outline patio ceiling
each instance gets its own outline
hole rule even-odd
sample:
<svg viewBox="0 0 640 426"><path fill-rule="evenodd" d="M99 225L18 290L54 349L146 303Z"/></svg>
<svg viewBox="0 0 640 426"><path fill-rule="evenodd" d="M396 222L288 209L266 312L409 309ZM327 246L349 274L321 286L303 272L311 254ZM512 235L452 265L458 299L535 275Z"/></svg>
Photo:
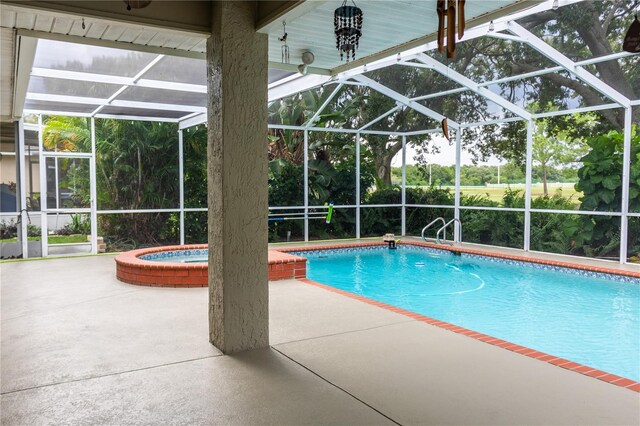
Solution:
<svg viewBox="0 0 640 426"><path fill-rule="evenodd" d="M283 30L282 22L286 21L287 41L290 50L291 66L283 66L283 69L297 70L303 52L310 51L315 55L314 67L316 73L331 74L393 54L436 39L438 20L435 1L414 0L392 1L366 1L356 3L363 11L363 33L359 48L356 53L357 62L349 63L341 60L335 46L335 38L333 24L334 11L340 2L319 0L305 2L259 30L269 34L269 59L274 67L281 66L281 43L278 38L282 36ZM535 5L543 0L473 0L466 1L465 12L467 27L472 27Z"/></svg>
<svg viewBox="0 0 640 426"><path fill-rule="evenodd" d="M16 80L10 88L3 74L3 103L5 92L14 94L13 115L18 118L22 113L57 114L93 117L179 122L182 128L204 122L206 118L206 67L202 52L205 41L204 35L193 35L199 42L183 42L179 48L169 49L169 33L162 36L157 28L147 45L123 44L124 38L130 39L134 30L140 38L146 29L126 24L114 24L104 30L104 38L90 41L91 27L81 28L81 20L41 11L30 15L15 5L3 6L2 22L2 26L18 27L16 45ZM280 43L277 38L282 29L280 20L262 24L261 31L268 32L270 42L269 99L271 101L327 84L354 84L367 86L394 99L398 108L410 108L439 122L443 117L420 102L426 98L409 98L363 75L370 71L397 64L425 68L444 73L447 67L426 54L436 49L431 27L434 14L429 15L431 2L405 2L400 7L390 8L390 2L371 2L364 5L371 27L383 26L392 37L377 37L373 31L369 44L363 41L358 56L364 58L348 65L341 64L331 34L322 34L328 31L322 18L335 6L332 2L313 1L289 10L281 18L292 19L287 23L293 62L298 52L309 49L316 53L316 63L305 76L290 71L298 66L280 63ZM609 107L628 106L630 101L586 71L580 63L574 63L555 52L545 43L514 23L516 19L553 8L554 1L526 2L530 8L499 18L495 14L524 8L525 2L508 1L467 2L469 22L463 41L485 36L504 37L528 45L557 64L555 71L563 70L602 94ZM446 73L457 87L449 92L472 91L509 113L501 117L506 120L532 118L531 114L518 105L511 104L496 93L497 82L475 82L453 72ZM391 22L407 18L402 31L377 21L387 16ZM69 35L43 34L48 24L50 31L67 29ZM560 8L580 0L559 0ZM3 66L7 55L13 50L3 47ZM623 51L614 58L599 58L608 61L627 55ZM449 125L454 128L461 124L450 118ZM492 17L493 31L484 22ZM82 29L87 38L73 36ZM447 94L429 94L430 98ZM415 11L411 18L406 11ZM537 75L548 73L548 68ZM422 18L426 24L417 23ZM325 45L330 41L330 51Z"/></svg>

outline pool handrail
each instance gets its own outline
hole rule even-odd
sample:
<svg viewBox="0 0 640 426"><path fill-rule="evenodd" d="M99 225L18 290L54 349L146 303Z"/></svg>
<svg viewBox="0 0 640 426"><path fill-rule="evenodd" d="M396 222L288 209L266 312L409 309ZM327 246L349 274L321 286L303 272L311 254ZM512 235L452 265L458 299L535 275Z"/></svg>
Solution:
<svg viewBox="0 0 640 426"><path fill-rule="evenodd" d="M462 222L457 218L453 218L438 230L436 236L436 240L439 245L441 243L440 238L440 234L443 230L444 231L444 235L443 242L447 243L446 242L446 229L450 224L454 223L454 232L455 230L455 222L459 223L460 228L460 232L459 239L462 240Z"/></svg>
<svg viewBox="0 0 640 426"><path fill-rule="evenodd" d="M421 235L423 240L426 241L425 233L427 229L434 225L436 222L441 221L446 227L446 223L443 217L438 217L423 228L422 231ZM445 239L446 237L446 230L445 232Z"/></svg>

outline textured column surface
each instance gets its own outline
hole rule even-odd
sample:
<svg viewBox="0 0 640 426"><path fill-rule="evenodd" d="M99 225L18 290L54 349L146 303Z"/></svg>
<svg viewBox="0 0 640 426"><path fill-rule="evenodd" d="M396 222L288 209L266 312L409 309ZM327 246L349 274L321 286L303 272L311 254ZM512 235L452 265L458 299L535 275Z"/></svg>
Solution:
<svg viewBox="0 0 640 426"><path fill-rule="evenodd" d="M267 179L267 36L255 32L255 2L235 1L213 2L212 35L207 44L208 112L208 156L209 326L211 343L226 354L268 346L267 227L268 194Z"/></svg>

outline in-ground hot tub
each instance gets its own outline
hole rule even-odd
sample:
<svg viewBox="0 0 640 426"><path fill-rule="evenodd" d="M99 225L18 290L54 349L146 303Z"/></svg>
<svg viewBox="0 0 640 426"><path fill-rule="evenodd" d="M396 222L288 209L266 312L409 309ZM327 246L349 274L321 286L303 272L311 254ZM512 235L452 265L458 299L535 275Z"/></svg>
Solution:
<svg viewBox="0 0 640 426"><path fill-rule="evenodd" d="M208 287L208 245L180 245L149 248L134 250L122 253L116 256L116 275L119 280L130 284L161 287ZM306 258L269 249L268 274L269 280L275 280L306 277Z"/></svg>

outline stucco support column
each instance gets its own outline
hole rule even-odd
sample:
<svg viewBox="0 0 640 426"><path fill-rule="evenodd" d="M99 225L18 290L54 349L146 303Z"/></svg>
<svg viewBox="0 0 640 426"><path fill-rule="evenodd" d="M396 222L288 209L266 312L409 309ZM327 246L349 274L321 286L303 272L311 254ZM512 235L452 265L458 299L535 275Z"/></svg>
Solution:
<svg viewBox="0 0 640 426"><path fill-rule="evenodd" d="M268 346L267 225L268 202L267 171L267 36L255 32L256 2L234 1L218 1L212 3L212 34L207 44L208 122L208 156L209 326L211 343L226 354Z"/></svg>

